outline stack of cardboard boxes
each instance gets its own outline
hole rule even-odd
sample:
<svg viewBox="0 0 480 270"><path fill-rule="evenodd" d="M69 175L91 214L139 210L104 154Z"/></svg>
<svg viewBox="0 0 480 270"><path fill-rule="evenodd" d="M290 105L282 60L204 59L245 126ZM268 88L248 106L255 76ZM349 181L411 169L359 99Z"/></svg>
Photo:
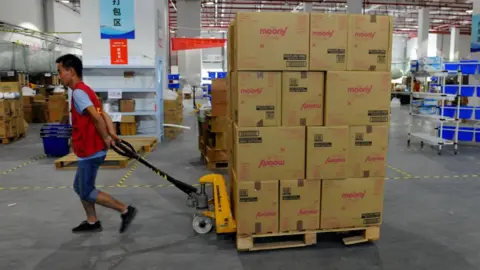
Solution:
<svg viewBox="0 0 480 270"><path fill-rule="evenodd" d="M228 94L228 115L231 120L228 139L229 161L229 175L232 180L232 198L238 234L257 234L326 229L357 227L380 224L382 219L383 190L388 142L392 24L391 16L352 15L313 13L238 13L229 28L228 39L229 56Z"/></svg>
<svg viewBox="0 0 480 270"><path fill-rule="evenodd" d="M47 104L48 114L48 122L51 123L60 123L66 121L67 118L68 120L69 111L67 97L63 94L53 94L55 95L50 95L48 98Z"/></svg>
<svg viewBox="0 0 480 270"><path fill-rule="evenodd" d="M23 116L23 108L21 99L17 98L18 99L0 99L0 139L13 139L19 137L23 137L26 131L25 128ZM19 82L0 82L0 93L20 93L20 86ZM8 142L10 140L5 140Z"/></svg>
<svg viewBox="0 0 480 270"><path fill-rule="evenodd" d="M164 123L168 124L183 125L183 98L180 93L175 100L164 100L163 104L164 106ZM177 137L182 132L182 128L170 127L164 127L164 136L167 140L171 140Z"/></svg>

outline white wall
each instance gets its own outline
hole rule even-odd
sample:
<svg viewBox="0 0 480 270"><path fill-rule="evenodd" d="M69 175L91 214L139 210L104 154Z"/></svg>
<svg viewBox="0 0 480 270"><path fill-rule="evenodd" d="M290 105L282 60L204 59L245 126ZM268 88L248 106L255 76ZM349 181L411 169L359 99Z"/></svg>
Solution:
<svg viewBox="0 0 480 270"><path fill-rule="evenodd" d="M429 34L428 49L428 56L440 56L448 61L449 56L450 44L450 34ZM460 35L459 52L459 58L461 59L468 58L470 54L470 36L466 35ZM417 60L417 55L416 51L417 47L417 37L408 39L407 44L407 58L413 60Z"/></svg>
<svg viewBox="0 0 480 270"><path fill-rule="evenodd" d="M54 2L54 28L55 32L81 32L81 16L79 13L75 12L69 8L64 5ZM81 34L59 34L58 37L66 39L72 41L76 42L81 43Z"/></svg>

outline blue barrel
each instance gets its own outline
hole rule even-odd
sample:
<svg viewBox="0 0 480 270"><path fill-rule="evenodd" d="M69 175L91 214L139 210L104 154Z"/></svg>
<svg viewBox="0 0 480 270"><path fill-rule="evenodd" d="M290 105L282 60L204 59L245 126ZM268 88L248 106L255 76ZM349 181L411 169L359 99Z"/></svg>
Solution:
<svg viewBox="0 0 480 270"><path fill-rule="evenodd" d="M43 125L40 131L40 135L43 141L44 153L49 156L57 157L61 157L69 154L70 150L70 139L72 135L72 128L70 125L54 124L46 124L48 125Z"/></svg>

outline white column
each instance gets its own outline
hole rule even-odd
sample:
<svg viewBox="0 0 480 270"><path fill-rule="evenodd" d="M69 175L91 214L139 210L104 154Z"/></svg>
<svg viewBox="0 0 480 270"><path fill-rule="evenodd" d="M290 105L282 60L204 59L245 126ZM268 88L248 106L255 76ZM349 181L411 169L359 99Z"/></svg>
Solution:
<svg viewBox="0 0 480 270"><path fill-rule="evenodd" d="M473 9L472 16L480 14L480 0L473 0ZM470 75L469 78L469 84L472 85L480 85L480 75ZM480 99L476 98L469 98L469 105L474 106L480 106ZM471 59L473 59L480 60L480 52L472 52L471 55ZM474 27L473 22L472 25L472 30L471 37L475 39L479 37L478 33L473 33ZM479 91L478 89L477 87L477 91Z"/></svg>
<svg viewBox="0 0 480 270"><path fill-rule="evenodd" d="M429 15L430 9L428 8L423 8L419 10L418 17L417 43L417 57L419 60L428 55L428 39L430 23L430 19Z"/></svg>
<svg viewBox="0 0 480 270"><path fill-rule="evenodd" d="M359 0L347 0L347 13L361 14L362 12L362 5L363 1Z"/></svg>
<svg viewBox="0 0 480 270"><path fill-rule="evenodd" d="M450 30L450 46L449 59L450 61L454 61L458 60L459 56L459 49L460 35L460 31L458 28L454 27L453 26Z"/></svg>
<svg viewBox="0 0 480 270"><path fill-rule="evenodd" d="M313 3L311 2L305 2L303 6L303 11L306 12L313 12Z"/></svg>

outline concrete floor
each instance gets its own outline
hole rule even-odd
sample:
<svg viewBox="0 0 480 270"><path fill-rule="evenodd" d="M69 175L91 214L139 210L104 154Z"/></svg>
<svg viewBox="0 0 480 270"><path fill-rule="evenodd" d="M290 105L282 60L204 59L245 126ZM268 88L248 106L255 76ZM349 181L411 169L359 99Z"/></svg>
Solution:
<svg viewBox="0 0 480 270"><path fill-rule="evenodd" d="M168 270L173 269L260 269L400 269L457 269L461 270L480 269L480 216L476 210L480 202L480 154L477 147L462 148L456 157L448 150L441 156L428 147L419 152L419 142L414 142L410 151L406 147L406 125L408 121L406 109L394 108L392 114L385 203L384 222L381 233L381 240L374 244L346 247L334 236L321 237L316 247L265 252L237 253L233 239L218 237L214 234L196 235L191 228L192 210L186 207L185 196L177 190L169 187L154 188L136 187L104 189L119 199L137 206L140 211L128 234L118 235L119 215L111 210L97 208L105 230L100 233L81 236L72 234L70 229L84 219L83 209L71 187L75 171L55 171L52 159L30 160L43 152L38 133L39 126L33 126L27 138L10 145L0 145L0 269L28 270L133 269L143 270L154 269ZM187 114L184 122L194 128L174 141L160 145L148 157L154 164L180 179L193 183L208 171L200 164L194 116ZM126 185L158 185L166 183L143 166L139 166L125 182ZM101 170L97 179L100 185L116 185L129 169L116 170ZM6 173L1 173L20 165L21 167Z"/></svg>

